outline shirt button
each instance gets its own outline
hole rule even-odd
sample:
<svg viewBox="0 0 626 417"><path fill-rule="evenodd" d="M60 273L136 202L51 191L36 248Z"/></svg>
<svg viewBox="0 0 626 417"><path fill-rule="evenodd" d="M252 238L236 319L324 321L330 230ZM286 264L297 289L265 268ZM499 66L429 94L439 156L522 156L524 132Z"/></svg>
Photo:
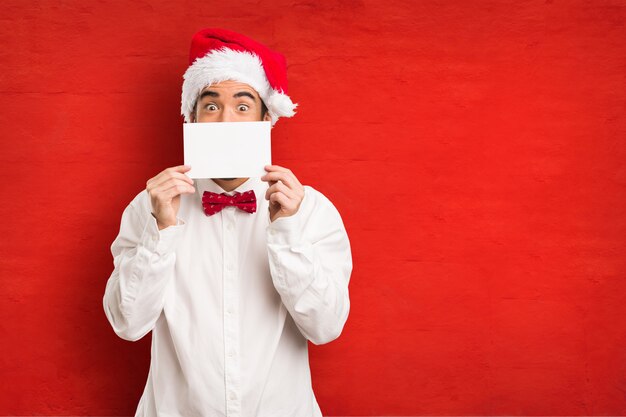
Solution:
<svg viewBox="0 0 626 417"><path fill-rule="evenodd" d="M275 230L274 229L270 229L270 233L271 235L275 235Z"/></svg>
<svg viewBox="0 0 626 417"><path fill-rule="evenodd" d="M231 392L230 395L230 399L233 400L236 398L236 394L233 392Z"/></svg>
<svg viewBox="0 0 626 417"><path fill-rule="evenodd" d="M233 271L233 269L234 269L232 264L228 264L227 268L229 271Z"/></svg>
<svg viewBox="0 0 626 417"><path fill-rule="evenodd" d="M231 231L233 230L233 226L232 224L228 224L227 227L228 230Z"/></svg>
<svg viewBox="0 0 626 417"><path fill-rule="evenodd" d="M234 352L232 351L230 351L228 355L230 356L228 357L233 357L234 356Z"/></svg>

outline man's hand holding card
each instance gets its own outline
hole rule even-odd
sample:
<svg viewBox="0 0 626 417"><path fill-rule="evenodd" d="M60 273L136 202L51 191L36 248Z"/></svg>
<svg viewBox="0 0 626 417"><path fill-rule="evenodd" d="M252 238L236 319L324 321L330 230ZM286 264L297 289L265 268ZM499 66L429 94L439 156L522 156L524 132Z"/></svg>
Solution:
<svg viewBox="0 0 626 417"><path fill-rule="evenodd" d="M264 168L269 172L260 179L268 182L270 186L266 193L265 198L269 200L270 220L273 222L276 218L291 216L297 212L304 197L304 189L302 185L298 180L291 170L277 165L268 165Z"/></svg>

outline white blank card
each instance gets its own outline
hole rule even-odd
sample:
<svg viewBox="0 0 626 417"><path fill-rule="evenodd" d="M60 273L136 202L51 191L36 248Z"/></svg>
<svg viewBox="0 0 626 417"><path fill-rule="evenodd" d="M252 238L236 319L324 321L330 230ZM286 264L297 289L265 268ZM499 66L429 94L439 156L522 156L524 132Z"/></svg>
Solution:
<svg viewBox="0 0 626 417"><path fill-rule="evenodd" d="M267 173L264 168L265 165L271 165L271 122L267 121L257 122L227 122L187 123L183 124L184 151L184 164L192 167L187 174L190 178L230 178L261 177Z"/></svg>

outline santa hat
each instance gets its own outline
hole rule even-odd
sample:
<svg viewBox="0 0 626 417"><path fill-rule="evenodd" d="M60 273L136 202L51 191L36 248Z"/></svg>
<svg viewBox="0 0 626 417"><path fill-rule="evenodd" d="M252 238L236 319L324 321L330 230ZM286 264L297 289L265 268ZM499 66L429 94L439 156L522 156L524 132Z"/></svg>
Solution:
<svg viewBox="0 0 626 417"><path fill-rule="evenodd" d="M182 99L181 112L186 122L190 122L194 106L201 92L206 87L227 80L237 81L248 84L257 91L267 107L273 126L280 117L290 117L294 115L297 104L293 103L287 93L286 61L284 56L245 36L228 30L220 29L205 29L196 33L192 39L189 60L190 65L183 76Z"/></svg>

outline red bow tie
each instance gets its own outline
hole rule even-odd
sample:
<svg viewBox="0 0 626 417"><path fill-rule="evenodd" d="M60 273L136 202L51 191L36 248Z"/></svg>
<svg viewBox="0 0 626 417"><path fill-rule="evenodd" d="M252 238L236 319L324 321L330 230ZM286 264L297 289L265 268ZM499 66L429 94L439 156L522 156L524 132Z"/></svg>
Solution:
<svg viewBox="0 0 626 417"><path fill-rule="evenodd" d="M220 194L208 191L203 192L202 202L205 214L210 216L220 211L227 206L235 206L251 214L256 211L256 198L254 190L249 190L242 193L238 192L234 192L234 195L229 195L225 192Z"/></svg>

